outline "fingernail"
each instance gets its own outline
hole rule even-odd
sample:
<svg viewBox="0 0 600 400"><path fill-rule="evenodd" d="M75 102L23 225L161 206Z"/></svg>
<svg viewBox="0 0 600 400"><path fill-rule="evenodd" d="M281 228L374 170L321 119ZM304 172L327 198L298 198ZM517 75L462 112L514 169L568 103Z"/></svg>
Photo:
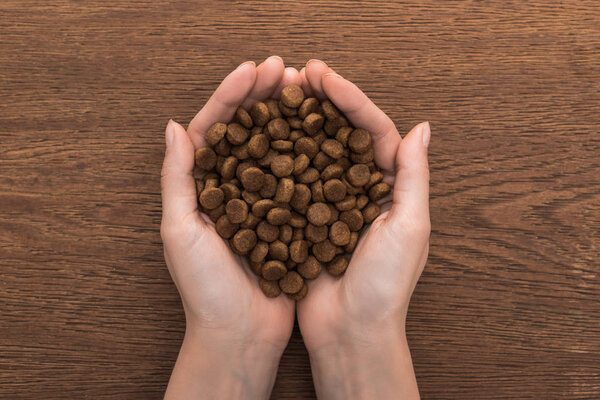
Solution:
<svg viewBox="0 0 600 400"><path fill-rule="evenodd" d="M430 126L429 122L426 122L422 124L422 129L421 127L423 146L428 147L429 146L430 138L431 135Z"/></svg>
<svg viewBox="0 0 600 400"><path fill-rule="evenodd" d="M175 124L174 122L171 118L168 123L166 128L165 135L166 146L169 147L172 145L174 139L175 131Z"/></svg>
<svg viewBox="0 0 600 400"><path fill-rule="evenodd" d="M316 62L326 65L326 63L325 62L318 59L310 59L307 63L306 65L308 66L311 63Z"/></svg>
<svg viewBox="0 0 600 400"><path fill-rule="evenodd" d="M329 72L331 73L327 73L322 76L329 76L333 77L342 78L340 75L334 72Z"/></svg>
<svg viewBox="0 0 600 400"><path fill-rule="evenodd" d="M242 68L246 65L252 64L255 68L256 65L254 61L248 61L244 62L237 67L236 70Z"/></svg>
<svg viewBox="0 0 600 400"><path fill-rule="evenodd" d="M282 62L283 64L283 60L280 56L274 55L271 56L267 58L270 59L276 59Z"/></svg>

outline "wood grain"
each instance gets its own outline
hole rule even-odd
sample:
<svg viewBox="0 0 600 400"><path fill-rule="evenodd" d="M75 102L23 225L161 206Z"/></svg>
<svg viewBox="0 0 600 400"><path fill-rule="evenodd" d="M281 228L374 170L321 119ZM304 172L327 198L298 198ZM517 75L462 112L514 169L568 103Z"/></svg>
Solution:
<svg viewBox="0 0 600 400"><path fill-rule="evenodd" d="M600 8L596 0L550 1L260 1L77 1L2 0L0 10L0 398L21 399L160 399L182 340L184 322L180 301L164 264L159 233L160 209L159 172L163 154L163 129L169 117L187 123L229 70L243 61L279 54L288 65L300 68L309 58L320 58L364 89L404 132L419 121L430 120L433 131L430 155L433 228L430 259L410 305L408 334L422 397L428 399L592 399L600 394L600 134ZM297 329L283 357L273 399L314 399L308 357Z"/></svg>

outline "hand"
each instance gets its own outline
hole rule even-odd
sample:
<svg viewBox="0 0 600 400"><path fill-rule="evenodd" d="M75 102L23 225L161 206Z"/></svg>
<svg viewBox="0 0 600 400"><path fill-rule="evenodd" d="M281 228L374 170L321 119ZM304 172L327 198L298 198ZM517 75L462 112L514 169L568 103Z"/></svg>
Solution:
<svg viewBox="0 0 600 400"><path fill-rule="evenodd" d="M428 123L419 124L402 140L393 122L353 84L336 74L322 62L313 60L300 72L304 90L320 98L328 97L348 118L355 125L371 132L376 163L384 174L384 181L393 186L393 194L380 202L382 213L362 234L345 274L340 278L334 278L323 272L315 281L310 283L307 297L297 304L297 316L303 338L310 355L314 381L319 398L361 398L402 399L419 397L405 334L405 321L410 298L427 259L430 228L428 197L429 178L427 156L430 133Z"/></svg>
<svg viewBox="0 0 600 400"><path fill-rule="evenodd" d="M244 63L228 75L189 125L187 133L178 123L170 121L166 130L167 147L161 178L163 209L161 228L166 263L180 293L186 317L186 332L184 342L167 391L166 398L249 398L256 399L268 397L273 385L279 360L291 334L294 321L294 302L285 296L272 299L265 297L259 288L256 277L251 271L245 258L234 254L217 233L212 222L198 211L195 184L193 176L195 148L205 146L203 135L214 122L231 120L238 106L248 107L253 103L279 94L285 85L301 83L299 73L293 68L285 68L280 57L270 57L256 68L253 62Z"/></svg>

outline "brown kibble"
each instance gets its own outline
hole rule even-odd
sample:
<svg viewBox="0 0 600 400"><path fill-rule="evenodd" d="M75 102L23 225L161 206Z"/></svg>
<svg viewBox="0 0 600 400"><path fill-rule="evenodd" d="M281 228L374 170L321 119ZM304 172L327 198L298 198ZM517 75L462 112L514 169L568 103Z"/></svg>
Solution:
<svg viewBox="0 0 600 400"><path fill-rule="evenodd" d="M269 122L267 126L267 130L272 140L284 140L289 137L290 129L288 122L281 118L277 118Z"/></svg>
<svg viewBox="0 0 600 400"><path fill-rule="evenodd" d="M305 119L309 114L313 113L317 113L319 109L319 102L316 98L312 97L308 97L310 98L306 98L300 106L298 110L298 115L301 119Z"/></svg>
<svg viewBox="0 0 600 400"><path fill-rule="evenodd" d="M315 202L325 202L325 199L323 191L323 184L321 180L317 180L311 184L312 201Z"/></svg>
<svg viewBox="0 0 600 400"><path fill-rule="evenodd" d="M339 218L340 213L339 212L333 204L329 203L327 203L327 205L330 210L331 216L328 222L327 221L327 225L330 225L337 221Z"/></svg>
<svg viewBox="0 0 600 400"><path fill-rule="evenodd" d="M306 218L302 215L301 215L296 212L292 212L292 215L288 224L294 228L304 228L307 224L308 223Z"/></svg>
<svg viewBox="0 0 600 400"><path fill-rule="evenodd" d="M281 293L281 289L280 289L278 281L276 280L271 281L264 279L261 278L259 281L259 286L262 291L265 295L266 296L270 298L274 298L278 297ZM263 268L264 270L264 265Z"/></svg>
<svg viewBox="0 0 600 400"><path fill-rule="evenodd" d="M256 245L252 250L249 256L250 261L252 262L259 263L263 261L266 257L269 251L269 244L263 241L258 241Z"/></svg>
<svg viewBox="0 0 600 400"><path fill-rule="evenodd" d="M382 181L383 179L383 174L379 171L377 171L372 173L367 184L365 185L365 189L369 189L376 184Z"/></svg>
<svg viewBox="0 0 600 400"><path fill-rule="evenodd" d="M325 123L323 127L324 131L326 132L328 136L332 137L336 137L335 136L339 129L343 127L348 125L348 121L343 117L339 117L339 118L332 119L328 119Z"/></svg>
<svg viewBox="0 0 600 400"><path fill-rule="evenodd" d="M273 208L267 213L266 217L267 221L272 225L281 225L285 224L290 220L291 216L291 212L284 208Z"/></svg>
<svg viewBox="0 0 600 400"><path fill-rule="evenodd" d="M373 149L369 148L368 150L363 153L356 153L352 152L350 155L350 159L355 163L360 163L367 164L373 161L374 157Z"/></svg>
<svg viewBox="0 0 600 400"><path fill-rule="evenodd" d="M304 100L304 93L301 87L297 85L292 84L287 86L282 89L281 96L281 102L286 106L290 108L296 108L300 106Z"/></svg>
<svg viewBox="0 0 600 400"><path fill-rule="evenodd" d="M290 141L294 142L301 138L301 137L305 137L305 135L304 131L300 130L292 130L288 138Z"/></svg>
<svg viewBox="0 0 600 400"><path fill-rule="evenodd" d="M239 254L246 254L253 249L257 242L257 237L255 231L250 229L242 229L235 233L235 234L231 240L232 249Z"/></svg>
<svg viewBox="0 0 600 400"><path fill-rule="evenodd" d="M261 276L262 276L261 272L263 264L262 262L254 262L250 261L249 264L251 269L256 275Z"/></svg>
<svg viewBox="0 0 600 400"><path fill-rule="evenodd" d="M258 160L258 165L265 168L270 168L270 166L275 157L279 155L276 151L270 148L269 149L266 155L262 158Z"/></svg>
<svg viewBox="0 0 600 400"><path fill-rule="evenodd" d="M335 203L335 207L340 211L346 211L350 210L354 208L356 204L356 197L354 196L350 195L345 197L342 201L338 202Z"/></svg>
<svg viewBox="0 0 600 400"><path fill-rule="evenodd" d="M222 204L215 208L216 209L208 210L204 210L204 211L209 218L213 223L216 223L221 216L225 215L225 206L222 202Z"/></svg>
<svg viewBox="0 0 600 400"><path fill-rule="evenodd" d="M340 159L343 155L343 147L341 143L334 139L326 139L321 145L321 150L326 154L334 159Z"/></svg>
<svg viewBox="0 0 600 400"><path fill-rule="evenodd" d="M298 175L304 172L308 167L310 163L310 161L309 157L305 154L299 154L294 160L294 164L293 173L294 175Z"/></svg>
<svg viewBox="0 0 600 400"><path fill-rule="evenodd" d="M265 156L269 150L269 140L266 134L258 134L250 138L248 142L248 153L251 157L256 158L261 158Z"/></svg>
<svg viewBox="0 0 600 400"><path fill-rule="evenodd" d="M281 152L289 152L293 151L294 143L288 140L277 140L271 142L271 147L275 150Z"/></svg>
<svg viewBox="0 0 600 400"><path fill-rule="evenodd" d="M369 132L363 129L355 129L350 135L348 139L348 146L353 152L358 153L363 153L367 151L371 146L371 136Z"/></svg>
<svg viewBox="0 0 600 400"><path fill-rule="evenodd" d="M232 156L228 156L224 161L221 167L221 175L223 179L228 180L234 178L238 165L238 159Z"/></svg>
<svg viewBox="0 0 600 400"><path fill-rule="evenodd" d="M215 146L214 144L214 150L218 155L226 157L230 155L231 153L231 145L227 140L226 138L221 139Z"/></svg>
<svg viewBox="0 0 600 400"><path fill-rule="evenodd" d="M263 185L259 192L260 196L264 198L272 198L275 194L277 189L278 181L276 177L270 174L265 174L264 179Z"/></svg>
<svg viewBox="0 0 600 400"><path fill-rule="evenodd" d="M316 279L320 273L322 268L321 264L315 257L311 255L312 256L308 256L307 260L297 266L297 271L303 278L308 279Z"/></svg>
<svg viewBox="0 0 600 400"><path fill-rule="evenodd" d="M234 234L239 230L239 225L235 223L231 223L227 215L221 215L217 220L215 224L215 229L219 235L223 238L228 239L234 236Z"/></svg>
<svg viewBox="0 0 600 400"><path fill-rule="evenodd" d="M309 222L316 226L322 226L326 224L331 216L331 212L327 204L323 203L314 203L310 205L307 211L307 217Z"/></svg>
<svg viewBox="0 0 600 400"><path fill-rule="evenodd" d="M316 226L310 223L306 227L304 233L306 239L313 243L318 243L328 239L329 230L328 225Z"/></svg>
<svg viewBox="0 0 600 400"><path fill-rule="evenodd" d="M340 166L336 164L331 164L326 167L321 173L321 178L324 182L325 181L336 178L341 178L342 174L343 176L344 169Z"/></svg>
<svg viewBox="0 0 600 400"><path fill-rule="evenodd" d="M335 221L330 228L329 234L329 238L334 245L339 246L344 246L349 243L350 239L350 230L348 227L348 225L341 221Z"/></svg>
<svg viewBox="0 0 600 400"><path fill-rule="evenodd" d="M275 195L274 200L279 203L289 203L292 198L294 193L295 187L293 179L287 178L281 178L278 182Z"/></svg>
<svg viewBox="0 0 600 400"><path fill-rule="evenodd" d="M271 119L281 118L282 116L281 112L279 109L278 105L278 101L274 99L269 99L264 102L267 106L268 110L269 110L270 118Z"/></svg>
<svg viewBox="0 0 600 400"><path fill-rule="evenodd" d="M250 205L254 205L253 204L261 199L259 194L257 193L259 192L252 192L245 190L243 190L241 194L242 198Z"/></svg>
<svg viewBox="0 0 600 400"><path fill-rule="evenodd" d="M244 109L242 107L238 107L236 111L235 116L236 120L247 129L251 129L253 125L253 122L251 117L249 113Z"/></svg>
<svg viewBox="0 0 600 400"><path fill-rule="evenodd" d="M344 177L343 176L342 181L346 187L347 193L347 194L352 195L356 195L364 191L363 190L361 187L356 187L351 184L347 181L346 177Z"/></svg>
<svg viewBox="0 0 600 400"><path fill-rule="evenodd" d="M248 213L246 220L240 224L240 228L247 229L254 229L260 221L261 220L252 213Z"/></svg>
<svg viewBox="0 0 600 400"><path fill-rule="evenodd" d="M391 186L386 183L381 182L376 184L372 187L369 190L369 196L372 201L376 201L381 199L386 196L391 192Z"/></svg>
<svg viewBox="0 0 600 400"><path fill-rule="evenodd" d="M354 129L348 126L344 126L339 128L335 136L336 140L341 143L344 147L348 147L348 139L350 135L350 134L353 130Z"/></svg>
<svg viewBox="0 0 600 400"><path fill-rule="evenodd" d="M243 144L235 146L232 146L231 151L232 156L236 157L239 160L245 160L249 158L250 156L248 150L248 144L249 143L245 142Z"/></svg>
<svg viewBox="0 0 600 400"><path fill-rule="evenodd" d="M342 157L342 158L335 161L335 165L337 165L341 167L344 171L348 170L353 164L351 162L347 157Z"/></svg>
<svg viewBox="0 0 600 400"><path fill-rule="evenodd" d="M219 182L218 179L210 178L209 179L206 175L204 178L204 190L212 188L216 188L219 186Z"/></svg>
<svg viewBox="0 0 600 400"><path fill-rule="evenodd" d="M342 181L338 179L333 179L326 181L323 188L325 197L328 201L333 202L337 202L342 200L345 198L347 191L346 185Z"/></svg>
<svg viewBox="0 0 600 400"><path fill-rule="evenodd" d="M286 266L281 261L275 260L270 260L265 263L262 268L262 274L264 279L271 281L275 281L281 279L288 272Z"/></svg>
<svg viewBox="0 0 600 400"><path fill-rule="evenodd" d="M380 213L380 208L378 204L373 202L369 202L361 211L363 216L364 222L368 224L372 223L379 215Z"/></svg>
<svg viewBox="0 0 600 400"><path fill-rule="evenodd" d="M292 240L293 234L293 229L290 225L284 224L286 225L281 225L279 228L279 240L285 244L289 244Z"/></svg>
<svg viewBox="0 0 600 400"><path fill-rule="evenodd" d="M312 161L313 165L317 170L322 171L328 166L332 164L334 160L323 152L318 152Z"/></svg>
<svg viewBox="0 0 600 400"><path fill-rule="evenodd" d="M294 108L288 107L285 105L280 101L278 103L278 107L280 111L283 116L290 117L296 116L297 114L297 108Z"/></svg>
<svg viewBox="0 0 600 400"><path fill-rule="evenodd" d="M269 211L273 208L275 207L275 202L273 200L269 199L262 199L255 202L252 206L252 213L256 216L260 218L261 218L265 217L268 212Z"/></svg>
<svg viewBox="0 0 600 400"><path fill-rule="evenodd" d="M250 115L253 121L256 126L264 126L268 122L270 117L270 113L268 108L266 104L262 102L255 102L251 107L250 111Z"/></svg>
<svg viewBox="0 0 600 400"><path fill-rule="evenodd" d="M214 168L216 164L217 160L217 156L213 149L207 147L203 148L200 148L195 151L195 165L204 170L210 170Z"/></svg>
<svg viewBox="0 0 600 400"><path fill-rule="evenodd" d="M271 163L271 170L276 177L283 177L291 175L292 171L293 171L294 165L293 159L289 156L285 155L277 155Z"/></svg>
<svg viewBox="0 0 600 400"><path fill-rule="evenodd" d="M358 243L359 233L357 232L351 232L350 240L348 244L344 246L344 250L348 253L352 253L356 247L357 243Z"/></svg>
<svg viewBox="0 0 600 400"><path fill-rule="evenodd" d="M295 209L302 209L308 206L311 199L311 191L306 184L296 184L294 189L292 198L289 202L291 206Z"/></svg>
<svg viewBox="0 0 600 400"><path fill-rule="evenodd" d="M279 235L279 230L278 226L271 225L266 221L262 221L258 223L256 228L256 232L259 238L264 241L269 243L274 241L278 239Z"/></svg>
<svg viewBox="0 0 600 400"><path fill-rule="evenodd" d="M309 158L313 159L318 152L319 148L314 140L310 137L305 136L300 138L295 142L294 147L294 151L297 155L304 154Z"/></svg>
<svg viewBox="0 0 600 400"><path fill-rule="evenodd" d="M214 209L223 203L224 199L224 194L222 190L214 187L206 189L200 194L199 199L200 203L204 209L210 210Z"/></svg>
<svg viewBox="0 0 600 400"><path fill-rule="evenodd" d="M304 284L304 280L297 272L293 271L288 271L286 275L283 278L279 280L279 286L283 292L289 294L293 294L299 292Z"/></svg>
<svg viewBox="0 0 600 400"><path fill-rule="evenodd" d="M297 176L297 180L301 183L308 184L312 183L318 180L320 175L319 172L315 168L309 167L302 173Z"/></svg>
<svg viewBox="0 0 600 400"><path fill-rule="evenodd" d="M287 121L292 131L293 130L300 130L302 126L302 119L301 119L296 116L292 117L290 117L286 118Z"/></svg>
<svg viewBox="0 0 600 400"><path fill-rule="evenodd" d="M292 260L289 257L288 260L285 261L286 268L289 270L290 270L294 269L297 265L297 263Z"/></svg>
<svg viewBox="0 0 600 400"><path fill-rule="evenodd" d="M246 169L241 173L240 180L242 184L247 191L254 192L258 191L262 186L264 182L264 175L263 171L255 167L251 167Z"/></svg>
<svg viewBox="0 0 600 400"><path fill-rule="evenodd" d="M241 125L237 123L231 123L227 125L227 130L226 137L229 142L233 145L240 145L246 141L249 135L248 130Z"/></svg>
<svg viewBox="0 0 600 400"><path fill-rule="evenodd" d="M308 292L308 286L304 283L300 291L294 294L286 294L289 298L295 301L299 301L306 297L306 296Z"/></svg>
<svg viewBox="0 0 600 400"><path fill-rule="evenodd" d="M254 126L250 131L250 137L255 136L263 133L263 127Z"/></svg>
<svg viewBox="0 0 600 400"><path fill-rule="evenodd" d="M335 257L336 253L336 247L328 240L319 243L315 243L312 247L312 253L319 261L324 262L329 262Z"/></svg>
<svg viewBox="0 0 600 400"><path fill-rule="evenodd" d="M325 121L323 115L315 113L310 113L312 114L307 115L302 124L302 128L308 135L313 136L322 128Z"/></svg>
<svg viewBox="0 0 600 400"><path fill-rule="evenodd" d="M205 135L205 140L209 146L214 146L221 141L224 137L227 131L227 125L223 123L217 122L211 126L208 130Z"/></svg>
<svg viewBox="0 0 600 400"><path fill-rule="evenodd" d="M364 223L364 219L363 215L359 210L355 209L350 209L352 210L344 211L339 215L339 220L345 223L352 232L358 231L362 228Z"/></svg>
<svg viewBox="0 0 600 400"><path fill-rule="evenodd" d="M323 130L319 130L314 136L312 136L315 141L319 147L320 147L323 142L327 139L327 136Z"/></svg>
<svg viewBox="0 0 600 400"><path fill-rule="evenodd" d="M349 168L346 174L346 178L350 184L356 187L364 186L368 183L371 176L371 174L368 166L364 164L356 164Z"/></svg>
<svg viewBox="0 0 600 400"><path fill-rule="evenodd" d="M197 195L199 195L204 189L204 183L202 180L198 179L196 180L195 181Z"/></svg>
<svg viewBox="0 0 600 400"><path fill-rule="evenodd" d="M368 204L369 200L368 196L362 194L357 197L356 206L357 209L360 210L362 209Z"/></svg>
<svg viewBox="0 0 600 400"><path fill-rule="evenodd" d="M304 229L302 228L293 228L292 241L301 240L305 239L304 238Z"/></svg>
<svg viewBox="0 0 600 400"><path fill-rule="evenodd" d="M308 257L308 243L304 240L296 240L292 241L289 247L290 257L294 262L299 263L303 263Z"/></svg>
<svg viewBox="0 0 600 400"><path fill-rule="evenodd" d="M338 110L334 104L329 100L324 100L321 102L321 106L324 114L326 118L330 119L334 119L340 117L340 114Z"/></svg>
<svg viewBox="0 0 600 400"><path fill-rule="evenodd" d="M339 276L344 273L347 268L349 264L348 260L342 255L338 255L328 264L326 268L329 273L334 276Z"/></svg>
<svg viewBox="0 0 600 400"><path fill-rule="evenodd" d="M277 240L269 244L269 254L273 260L286 261L289 257L289 250L286 244L281 241Z"/></svg>
<svg viewBox="0 0 600 400"><path fill-rule="evenodd" d="M248 213L248 206L246 202L240 199L232 199L227 202L226 207L226 213L228 218L231 223L236 224L242 223L246 220Z"/></svg>

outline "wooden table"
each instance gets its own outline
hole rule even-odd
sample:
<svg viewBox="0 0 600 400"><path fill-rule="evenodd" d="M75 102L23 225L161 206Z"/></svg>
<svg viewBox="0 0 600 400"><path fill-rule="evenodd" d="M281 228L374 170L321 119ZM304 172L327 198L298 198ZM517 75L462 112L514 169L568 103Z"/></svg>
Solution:
<svg viewBox="0 0 600 400"><path fill-rule="evenodd" d="M184 320L178 295L165 267L158 228L161 215L159 175L163 154L163 128L170 117L187 124L224 76L241 61L277 54L298 69L310 58L320 58L364 89L404 132L419 121L430 120L433 131L430 155L432 228L430 259L410 305L408 333L422 398L449 399L599 398L600 386L600 6L596 0L558 1L250 1L45 1L2 0L0 10L0 399L161 399L182 339ZM297 329L281 362L273 399L314 398L308 358Z"/></svg>

